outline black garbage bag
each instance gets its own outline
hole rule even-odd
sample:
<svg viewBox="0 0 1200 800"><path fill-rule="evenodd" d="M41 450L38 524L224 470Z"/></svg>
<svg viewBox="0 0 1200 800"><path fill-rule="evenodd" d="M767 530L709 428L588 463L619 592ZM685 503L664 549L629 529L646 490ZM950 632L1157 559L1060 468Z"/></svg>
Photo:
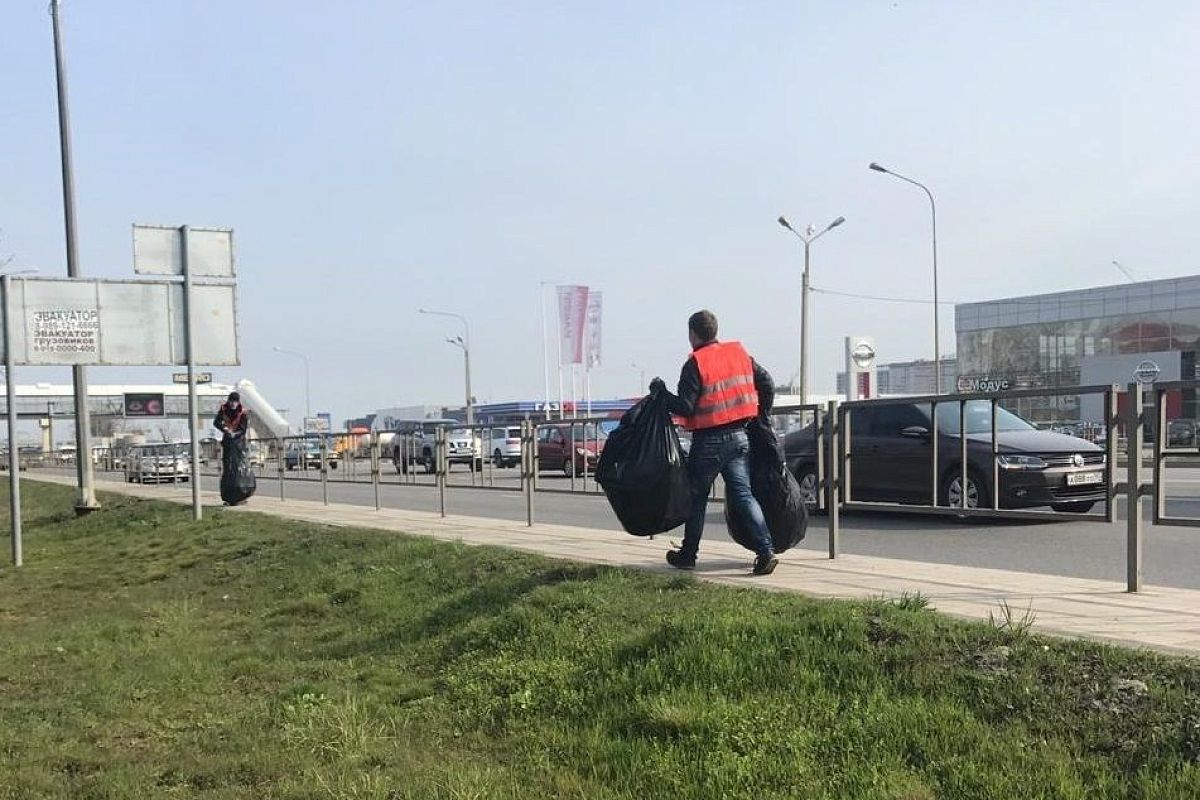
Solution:
<svg viewBox="0 0 1200 800"><path fill-rule="evenodd" d="M247 455L247 443L244 436L232 436L225 439L220 489L222 499L226 504L234 505L244 502L256 492L256 477Z"/></svg>
<svg viewBox="0 0 1200 800"><path fill-rule="evenodd" d="M596 481L601 486L624 529L630 534L644 536L664 533L685 523L690 513L691 495L684 454L663 394L657 392L642 399L623 416L618 427L608 436L596 468Z"/></svg>
<svg viewBox="0 0 1200 800"><path fill-rule="evenodd" d="M783 451L778 437L770 426L757 420L746 426L750 442L749 469L752 492L761 507L777 553L784 552L804 539L808 521L807 508L803 501L798 483L786 465ZM730 536L735 542L753 551L754 541L746 523L727 503L725 509L726 522Z"/></svg>

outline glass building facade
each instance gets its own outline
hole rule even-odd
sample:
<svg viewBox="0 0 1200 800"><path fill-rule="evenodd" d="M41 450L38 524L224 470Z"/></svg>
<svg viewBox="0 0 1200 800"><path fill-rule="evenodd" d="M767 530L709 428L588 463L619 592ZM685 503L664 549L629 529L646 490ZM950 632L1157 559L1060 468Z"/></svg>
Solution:
<svg viewBox="0 0 1200 800"><path fill-rule="evenodd" d="M1089 384L1126 384L1133 380L1129 362L1153 354L1156 364L1162 361L1163 379L1195 378L1195 354L1200 342L1200 275L1075 291L959 305L955 308L958 372L957 389L968 392L980 388L1064 388ZM1080 419L1080 400L1076 395L1062 398L1035 398L1018 404L1019 413L1037 422ZM1179 398L1178 416L1196 418L1195 399L1189 391Z"/></svg>

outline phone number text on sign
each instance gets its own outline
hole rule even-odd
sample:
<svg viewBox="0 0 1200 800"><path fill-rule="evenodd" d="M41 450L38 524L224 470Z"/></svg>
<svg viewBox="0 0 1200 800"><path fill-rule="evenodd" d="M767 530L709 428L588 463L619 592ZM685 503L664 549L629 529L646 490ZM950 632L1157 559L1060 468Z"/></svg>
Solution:
<svg viewBox="0 0 1200 800"><path fill-rule="evenodd" d="M81 310L54 310L36 311L32 313L32 353L98 353L99 313L94 308Z"/></svg>

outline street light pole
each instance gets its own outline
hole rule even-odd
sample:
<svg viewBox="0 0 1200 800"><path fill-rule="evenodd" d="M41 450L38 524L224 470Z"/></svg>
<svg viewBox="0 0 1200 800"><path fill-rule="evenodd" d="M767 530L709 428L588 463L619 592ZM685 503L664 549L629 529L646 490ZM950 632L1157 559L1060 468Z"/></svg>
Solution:
<svg viewBox="0 0 1200 800"><path fill-rule="evenodd" d="M310 378L310 363L308 357L303 353L276 346L272 348L276 352L298 358L302 360L304 365L305 383L305 415L306 419L311 417Z"/></svg>
<svg viewBox="0 0 1200 800"><path fill-rule="evenodd" d="M814 235L812 225L807 229L806 234L801 234L792 227L785 217L780 216L776 222L792 233L804 243L804 267L802 277L801 318L799 388L800 401L802 405L807 403L807 393L808 385L807 376L809 360L808 355L809 323L808 301L810 292L810 252L811 244L826 233L845 222L845 218L840 216L834 220L820 232Z"/></svg>
<svg viewBox="0 0 1200 800"><path fill-rule="evenodd" d="M936 206L933 194L928 187L917 181L883 167L875 162L871 162L869 166L871 170L890 175L920 188L926 193L930 202L931 210L933 285L934 345L935 354L934 363L936 394L942 394L942 386L939 311L938 276L936 222Z"/></svg>
<svg viewBox="0 0 1200 800"><path fill-rule="evenodd" d="M51 0L50 12L52 19L56 72L66 248L68 277L75 278L81 276L78 261L78 241L75 208L75 195L66 72L61 30L59 0ZM88 384L86 367L78 365L72 367L77 454L76 466L78 484L75 511L78 516L100 508L95 496L90 441L90 410L88 406Z"/></svg>
<svg viewBox="0 0 1200 800"><path fill-rule="evenodd" d="M465 380L467 403L467 423L472 424L474 420L473 410L473 403L471 398L470 357L470 352L469 347L461 336L447 337L446 341L451 344L463 350L464 356Z"/></svg>
<svg viewBox="0 0 1200 800"><path fill-rule="evenodd" d="M464 352L466 402L466 418L467 424L474 424L475 419L474 408L474 401L471 390L470 349L470 330L468 320L462 315L456 313L432 310L420 307L419 313L423 314L450 317L458 320L464 325L464 335L456 341L452 339L446 339L451 343L461 347Z"/></svg>

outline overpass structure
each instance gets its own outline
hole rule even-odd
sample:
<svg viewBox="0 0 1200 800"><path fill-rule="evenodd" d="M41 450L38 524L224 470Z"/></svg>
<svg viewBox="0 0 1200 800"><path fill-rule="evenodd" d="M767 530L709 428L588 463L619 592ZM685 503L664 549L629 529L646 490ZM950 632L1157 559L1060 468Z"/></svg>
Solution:
<svg viewBox="0 0 1200 800"><path fill-rule="evenodd" d="M156 419L171 419L186 420L188 416L188 388L186 384L146 385L109 385L93 384L88 387L88 408L93 419L108 418L124 418L140 421L152 421ZM290 434L290 427L284 418L265 400L251 381L242 379L235 384L201 384L196 387L200 423L205 428L230 392L238 391L250 415L251 427L258 436L264 438L281 437ZM30 385L17 385L15 402L18 419L33 420L70 418L76 415L73 388L70 384L39 383ZM152 416L125 417L125 398L126 394L163 395L163 413ZM7 414L7 405L4 395L0 392L0 408Z"/></svg>

